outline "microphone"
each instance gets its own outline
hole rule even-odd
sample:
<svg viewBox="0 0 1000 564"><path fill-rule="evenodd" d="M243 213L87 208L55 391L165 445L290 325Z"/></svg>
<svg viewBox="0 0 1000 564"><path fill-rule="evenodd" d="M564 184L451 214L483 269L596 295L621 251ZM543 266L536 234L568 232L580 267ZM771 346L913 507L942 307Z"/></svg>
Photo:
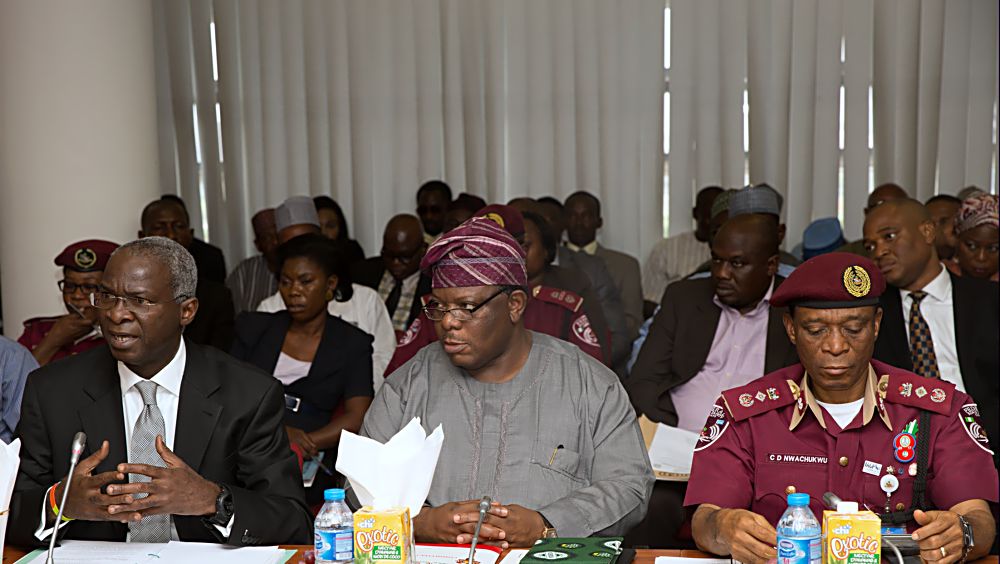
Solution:
<svg viewBox="0 0 1000 564"><path fill-rule="evenodd" d="M491 506L492 501L489 496L484 496L479 503L478 509L479 511L479 516L474 531L471 543L468 564L475 564L474 555L478 541L482 524Z"/></svg>
<svg viewBox="0 0 1000 564"><path fill-rule="evenodd" d="M54 564L53 553L59 525L62 520L64 508L71 484L71 478L83 451L86 443L86 434L81 431L75 434L71 447L70 467L67 475L64 489L51 535L45 564Z"/></svg>
<svg viewBox="0 0 1000 564"><path fill-rule="evenodd" d="M829 509L833 510L837 510L837 505L843 500L838 496L831 492L827 492L822 495L822 500L825 506Z"/></svg>

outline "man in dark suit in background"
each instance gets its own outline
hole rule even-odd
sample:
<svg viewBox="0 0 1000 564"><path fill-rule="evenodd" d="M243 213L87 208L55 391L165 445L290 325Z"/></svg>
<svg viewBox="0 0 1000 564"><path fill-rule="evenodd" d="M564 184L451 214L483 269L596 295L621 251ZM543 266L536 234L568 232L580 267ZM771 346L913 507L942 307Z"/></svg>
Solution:
<svg viewBox="0 0 1000 564"><path fill-rule="evenodd" d="M190 216L185 203L180 197L172 194L166 194L160 197L162 201L174 202L180 205L184 212L184 218L189 234L189 242L181 242L195 259L199 274L202 278L221 283L225 282L227 272L224 255L221 249L194 236L194 229L190 227Z"/></svg>
<svg viewBox="0 0 1000 564"><path fill-rule="evenodd" d="M732 218L720 230L711 243L712 278L678 281L668 286L631 374L624 384L637 411L654 421L696 432L701 430L714 402L723 390L748 383L771 371L797 363L797 355L784 330L782 320L784 309L769 307L770 296L784 279L776 275L779 258L779 236L774 222L759 214L746 214ZM673 537L685 519L683 500L686 488L685 482L657 482L646 519L631 532L628 542L659 547L680 546L681 541Z"/></svg>
<svg viewBox="0 0 1000 564"><path fill-rule="evenodd" d="M15 545L32 546L46 541L57 517L54 500L61 499L70 456L69 447L76 432L84 431L88 438L83 458L75 470L63 515L70 520L59 525L67 538L111 541L164 542L173 539L241 545L307 543L311 537L311 518L305 505L300 474L282 424L284 403L281 385L273 377L209 348L201 347L182 338L182 330L199 312L194 292L196 267L190 253L168 239L156 237L125 244L109 260L95 303L108 344L33 372L26 386L17 434L21 437L20 466L11 505L8 539Z"/></svg>
<svg viewBox="0 0 1000 564"><path fill-rule="evenodd" d="M998 437L998 411L1000 362L997 348L1000 341L1000 296L995 283L951 274L940 262L935 245L936 227L928 210L914 199L890 200L869 211L864 224L864 243L867 251L890 285L880 298L884 312L880 331L875 345L874 358L922 376L947 380L978 402L987 437ZM931 390L913 390L922 396Z"/></svg>
<svg viewBox="0 0 1000 564"><path fill-rule="evenodd" d="M233 340L235 312L231 291L221 282L205 277L198 266L198 280L196 294L200 304L199 314L185 330L185 337L198 344L213 346L228 353ZM187 212L177 198L166 197L146 205L141 215L141 229L138 233L138 237L160 236L168 238L178 243L190 252L193 244L193 230L189 227Z"/></svg>
<svg viewBox="0 0 1000 564"><path fill-rule="evenodd" d="M407 214L399 214L390 219L385 228L380 256L369 258L353 266L351 273L353 281L376 290L384 302L398 337L419 315L422 309L421 298L431 292L431 279L420 272L419 265L427 249L420 220L415 216Z"/></svg>

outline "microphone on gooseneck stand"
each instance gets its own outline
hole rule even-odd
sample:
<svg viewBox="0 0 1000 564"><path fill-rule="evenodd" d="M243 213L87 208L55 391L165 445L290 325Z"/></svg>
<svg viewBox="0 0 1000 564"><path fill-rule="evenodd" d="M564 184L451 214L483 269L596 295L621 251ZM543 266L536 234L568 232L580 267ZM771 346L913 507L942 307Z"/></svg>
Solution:
<svg viewBox="0 0 1000 564"><path fill-rule="evenodd" d="M71 484L71 478L85 446L86 442L86 434L82 432L78 432L74 437L71 448L70 467L65 481L65 485L51 535L45 564L54 564L53 553L58 532L58 526L62 520L64 508Z"/></svg>
<svg viewBox="0 0 1000 564"><path fill-rule="evenodd" d="M475 550L478 543L481 527L486 515L490 508L492 500L489 496L484 496L479 503L478 509L479 515L471 542L468 564L475 564L474 557Z"/></svg>

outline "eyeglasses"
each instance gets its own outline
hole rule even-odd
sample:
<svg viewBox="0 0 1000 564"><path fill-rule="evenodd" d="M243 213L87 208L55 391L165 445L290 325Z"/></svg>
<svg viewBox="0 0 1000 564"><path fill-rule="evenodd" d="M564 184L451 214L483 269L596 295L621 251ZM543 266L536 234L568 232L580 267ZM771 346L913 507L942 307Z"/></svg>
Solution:
<svg viewBox="0 0 1000 564"><path fill-rule="evenodd" d="M67 295L75 293L79 289L86 295L92 294L99 290L99 286L94 284L77 284L68 280L63 279L58 281L57 285L62 293Z"/></svg>
<svg viewBox="0 0 1000 564"><path fill-rule="evenodd" d="M91 294L91 302L93 306L103 310L109 310L114 308L120 300L123 302L125 309L133 313L143 313L148 311L155 306L171 302L156 302L144 298L131 296L120 296L104 291L98 291ZM174 298L172 302L178 302L190 298L190 296L181 295Z"/></svg>
<svg viewBox="0 0 1000 564"><path fill-rule="evenodd" d="M479 304L472 307L463 307L446 309L441 307L426 306L422 309L430 320L435 321L440 321L444 319L445 314L451 314L454 319L463 322L472 320L475 312L482 308L499 295L504 294L509 294L512 290L506 287L501 289Z"/></svg>

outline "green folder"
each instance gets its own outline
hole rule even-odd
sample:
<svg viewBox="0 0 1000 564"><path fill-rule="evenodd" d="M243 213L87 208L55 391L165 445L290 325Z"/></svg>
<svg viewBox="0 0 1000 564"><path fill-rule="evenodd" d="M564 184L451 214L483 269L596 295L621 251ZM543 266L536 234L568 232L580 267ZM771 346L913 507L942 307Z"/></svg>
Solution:
<svg viewBox="0 0 1000 564"><path fill-rule="evenodd" d="M521 564L614 564L621 552L622 537L591 537L587 538L566 538L542 539L532 546L527 555L521 560Z"/></svg>

